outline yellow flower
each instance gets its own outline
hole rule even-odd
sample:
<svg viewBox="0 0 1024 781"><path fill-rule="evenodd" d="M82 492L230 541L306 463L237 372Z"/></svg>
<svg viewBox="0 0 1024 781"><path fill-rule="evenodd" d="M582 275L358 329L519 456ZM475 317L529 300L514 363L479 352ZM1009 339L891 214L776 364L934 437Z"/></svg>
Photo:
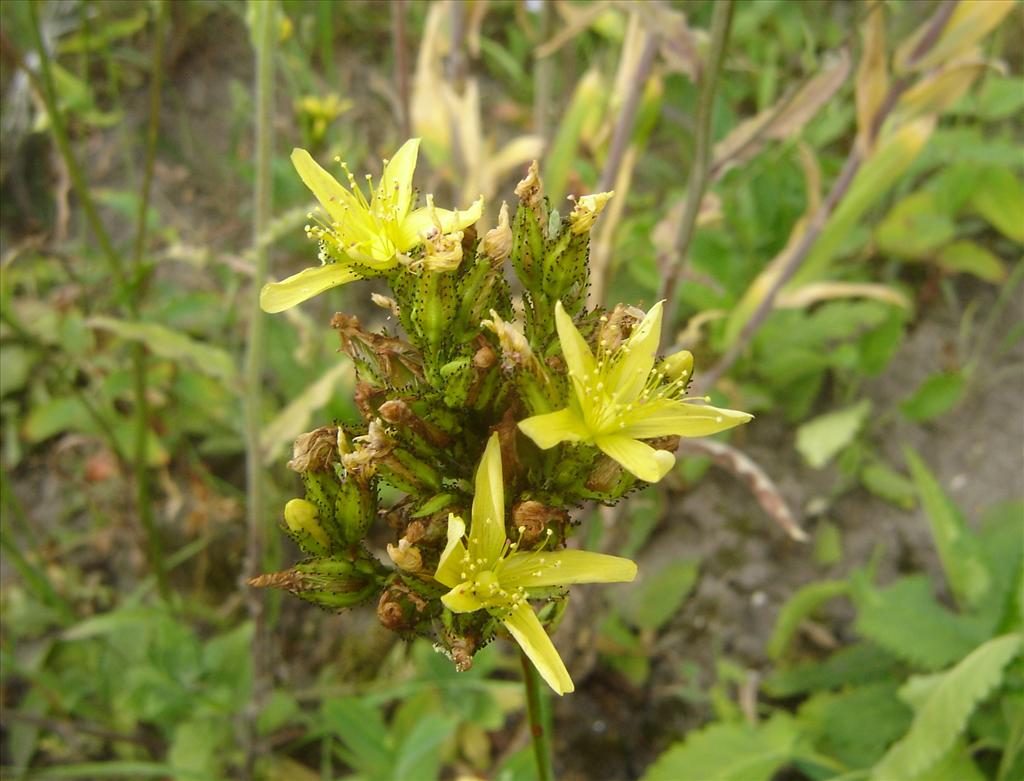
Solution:
<svg viewBox="0 0 1024 781"><path fill-rule="evenodd" d="M743 412L687 402L684 397L690 370L673 371L676 363L685 366L686 361L669 361L655 369L662 314L661 302L653 307L621 346L610 351L604 343L599 344L596 358L562 306L558 301L555 313L557 330L572 386L569 406L556 412L534 416L519 423L520 429L544 450L562 442L581 442L594 445L639 479L651 482L659 481L674 465L674 454L656 449L639 440L669 436L697 437L712 434L749 421L753 416Z"/></svg>
<svg viewBox="0 0 1024 781"><path fill-rule="evenodd" d="M342 165L348 177L349 187L344 187L303 149L293 149L291 159L300 177L317 198L326 214L323 224L307 226L307 235L321 242L320 259L323 265L306 269L280 282L265 285L260 294L261 308L268 312L280 312L333 287L359 279L365 275L385 272L399 264L399 256L420 246L426 239L462 230L476 222L481 216L483 203L482 197L464 212L434 208L431 196L427 195L427 206L413 210L414 193L412 183L420 139L409 139L385 165L382 178L374 188L370 175L366 176L370 191L369 201L347 167Z"/></svg>
<svg viewBox="0 0 1024 781"><path fill-rule="evenodd" d="M560 695L574 690L573 683L558 653L527 600L531 588L582 583L633 581L637 570L635 563L624 558L575 550L519 552L517 543L506 539L501 456L498 435L492 434L476 474L471 526L468 531L468 545L462 541L467 532L465 522L457 516L449 516L447 545L440 558L434 579L451 589L441 600L453 612L473 612L482 609L499 618L548 684Z"/></svg>

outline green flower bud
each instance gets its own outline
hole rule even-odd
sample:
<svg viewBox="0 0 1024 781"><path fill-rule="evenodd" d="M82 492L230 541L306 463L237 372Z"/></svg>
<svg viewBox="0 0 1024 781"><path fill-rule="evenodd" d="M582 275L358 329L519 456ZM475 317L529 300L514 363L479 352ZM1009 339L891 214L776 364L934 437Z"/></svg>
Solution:
<svg viewBox="0 0 1024 781"><path fill-rule="evenodd" d="M660 368L669 382L681 381L684 385L691 379L692 375L694 360L693 354L687 350L681 350L665 358Z"/></svg>
<svg viewBox="0 0 1024 781"><path fill-rule="evenodd" d="M305 499L295 498L287 503L284 510L284 516L287 527L293 533L293 537L300 546L314 553L325 553L331 548L331 540L319 522L319 513L315 505Z"/></svg>

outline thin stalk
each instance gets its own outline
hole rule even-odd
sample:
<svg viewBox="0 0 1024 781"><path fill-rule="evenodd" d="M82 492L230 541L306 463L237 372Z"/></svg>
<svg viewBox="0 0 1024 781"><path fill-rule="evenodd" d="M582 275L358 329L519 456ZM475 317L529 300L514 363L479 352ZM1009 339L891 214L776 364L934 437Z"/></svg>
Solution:
<svg viewBox="0 0 1024 781"><path fill-rule="evenodd" d="M256 132L253 242L255 265L254 283L249 314L248 340L244 372L244 388L248 531L245 581L260 574L264 564L265 532L266 522L264 505L262 453L260 445L262 396L261 392L265 345L265 319L259 305L258 291L267 274L269 250L263 238L271 219L272 201L271 159L272 155L275 32L273 22L277 6L271 0L254 4L253 35L256 60ZM259 751L256 723L265 699L268 663L268 645L264 598L260 589L247 589L245 593L246 606L254 628L254 638L251 647L253 678L252 698L245 717L245 778L253 778Z"/></svg>
<svg viewBox="0 0 1024 781"><path fill-rule="evenodd" d="M658 298L666 300L666 310L663 322L663 339L673 331L677 310L676 291L693 237L700 206L709 177L712 145L712 132L711 125L717 86L731 29L735 0L721 0L714 5L711 28L711 42L706 66L702 69L700 91L696 120L694 157L689 177L684 211L669 250L661 265L663 281Z"/></svg>
<svg viewBox="0 0 1024 781"><path fill-rule="evenodd" d="M840 174L822 205L815 211L807 228L789 255L778 276L768 290L733 344L719 362L695 381L694 392L700 395L712 387L737 360L773 309L776 296L796 273L812 249L829 218L848 191L865 160L861 145L855 143ZM926 54L936 42L957 4L957 0L944 0L929 20L929 25L910 58L911 64ZM911 82L909 76L894 82L890 87L873 121L869 140L873 140Z"/></svg>
<svg viewBox="0 0 1024 781"><path fill-rule="evenodd" d="M150 557L160 595L167 602L172 595L165 567L162 545L153 512L148 462L149 432L147 389L147 352L144 344L136 343L132 349L135 439L134 446L134 476L138 516L145 530L150 549ZM131 269L133 290L128 295L129 308L134 319L138 319L140 301L145 283L146 270L143 264L143 254L146 243L148 211L153 177L156 146L158 137L163 69L162 51L167 15L167 2L161 2L157 16L151 74L149 116L147 130L144 168Z"/></svg>
<svg viewBox="0 0 1024 781"><path fill-rule="evenodd" d="M126 277L122 258L115 249L100 219L81 168L72 151L63 116L60 111L48 53L41 35L37 5L40 0L33 0L28 5L33 39L40 61L42 95L50 121L52 131L60 153L71 177L73 187L96 239L109 265L119 292L125 292Z"/></svg>
<svg viewBox="0 0 1024 781"><path fill-rule="evenodd" d="M552 10L550 0L543 0L538 14L539 18L539 29L535 46L533 75L534 97L534 133L542 138L546 146L549 139L550 129L551 97L553 92L554 62L551 56L540 57L536 56L536 48L546 41L550 35Z"/></svg>
<svg viewBox="0 0 1024 781"><path fill-rule="evenodd" d="M550 739L544 705L542 683L539 673L526 655L520 652L527 698L527 708L531 734L539 781L553 781L555 777L552 763Z"/></svg>
<svg viewBox="0 0 1024 781"><path fill-rule="evenodd" d="M408 138L412 135L411 126L410 97L409 77L407 58L406 25L407 9L406 0L394 0L391 4L392 26L392 42L395 61L395 78L399 99L402 138Z"/></svg>

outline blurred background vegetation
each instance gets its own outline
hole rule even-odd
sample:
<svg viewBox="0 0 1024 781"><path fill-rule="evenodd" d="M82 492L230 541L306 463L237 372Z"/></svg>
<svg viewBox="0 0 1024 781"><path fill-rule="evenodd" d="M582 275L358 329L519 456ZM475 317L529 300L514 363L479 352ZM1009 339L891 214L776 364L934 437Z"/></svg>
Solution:
<svg viewBox="0 0 1024 781"><path fill-rule="evenodd" d="M371 606L338 616L244 586L245 575L287 566L298 553L276 530L280 508L298 489L284 462L293 437L321 422L355 420L351 371L326 323L336 309L387 325L368 303L371 283L335 290L283 315L252 320L262 256L277 279L308 265L315 252L301 230L312 202L287 160L293 145L371 172L410 134L424 138L419 190L463 205L483 192L488 226L534 157L556 208L571 194L616 189L592 245L593 303L670 301L669 341L695 351L701 392L758 418L726 439L685 443L677 472L618 507L581 510L585 545L637 558L642 576L632 587L581 592L556 635L578 692L551 704L556 767L562 779L967 779L1024 778L1024 670L1021 647L1024 433L1022 10L1014 3L910 1L471 2L8 1L2 4L0 290L2 521L2 765L4 778L533 779L516 657L499 642L462 675L424 642L405 643L379 626ZM247 525L246 452L252 461Z"/></svg>

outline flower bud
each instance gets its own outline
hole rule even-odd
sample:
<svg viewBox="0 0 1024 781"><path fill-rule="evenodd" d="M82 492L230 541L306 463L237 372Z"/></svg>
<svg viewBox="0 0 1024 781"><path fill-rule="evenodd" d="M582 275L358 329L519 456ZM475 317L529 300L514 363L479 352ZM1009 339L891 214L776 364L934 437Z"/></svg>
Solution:
<svg viewBox="0 0 1024 781"><path fill-rule="evenodd" d="M511 251L513 236L510 226L508 208L507 203L503 202L499 215L497 226L485 233L482 242L482 249L485 254L497 262L502 262L508 257Z"/></svg>
<svg viewBox="0 0 1024 781"><path fill-rule="evenodd" d="M529 167L527 176L518 183L514 192L520 199L522 204L535 211L538 209L543 199L543 186L540 178L538 162L534 160Z"/></svg>
<svg viewBox="0 0 1024 781"><path fill-rule="evenodd" d="M506 361L514 365L522 365L529 361L533 358L533 352L523 333L512 323L504 321L495 310L491 310L491 319L482 321L481 326L490 330L497 336Z"/></svg>
<svg viewBox="0 0 1024 781"><path fill-rule="evenodd" d="M317 507L304 499L294 498L287 503L284 509L284 516L287 527L293 532L297 534L307 533L321 545L325 548L330 548L330 540L327 534L319 523Z"/></svg>
<svg viewBox="0 0 1024 781"><path fill-rule="evenodd" d="M408 539L401 538L397 546L390 544L387 545L387 553L397 567L407 572L414 573L419 572L422 568L422 556L418 548L412 545Z"/></svg>
<svg viewBox="0 0 1024 781"><path fill-rule="evenodd" d="M337 427L325 426L301 435L293 443L293 457L287 464L288 468L300 473L312 471L325 471L331 468L331 464L337 459L338 452L337 448L339 435Z"/></svg>
<svg viewBox="0 0 1024 781"><path fill-rule="evenodd" d="M463 252L462 244L463 232L457 231L449 234L439 234L426 238L424 242L425 248L424 256L420 262L427 271L438 272L445 272L457 269L462 260Z"/></svg>
<svg viewBox="0 0 1024 781"><path fill-rule="evenodd" d="M693 354L687 350L681 350L668 356L663 362L660 369L665 374L666 378L669 382L681 381L684 386L691 379L694 361Z"/></svg>
<svg viewBox="0 0 1024 781"><path fill-rule="evenodd" d="M569 218L572 233L577 234L588 232L607 203L614 196L614 191L610 191L583 196L577 199Z"/></svg>

